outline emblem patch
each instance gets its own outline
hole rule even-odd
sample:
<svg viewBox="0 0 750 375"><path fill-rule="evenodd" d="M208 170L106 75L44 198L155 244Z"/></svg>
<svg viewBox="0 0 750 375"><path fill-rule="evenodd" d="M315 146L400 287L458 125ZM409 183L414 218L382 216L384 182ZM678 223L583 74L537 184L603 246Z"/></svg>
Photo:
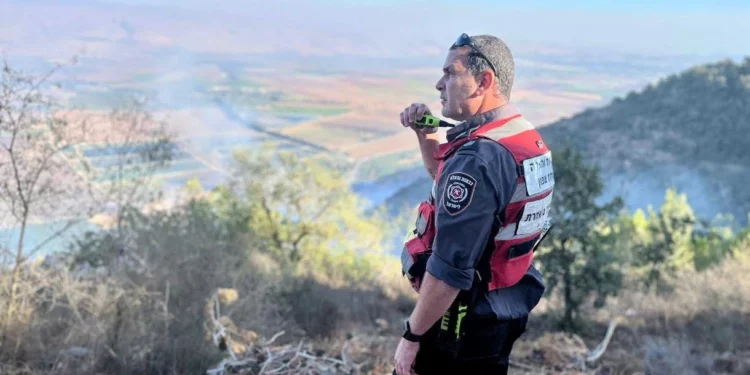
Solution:
<svg viewBox="0 0 750 375"><path fill-rule="evenodd" d="M458 172L454 172L448 176L443 199L443 205L447 213L454 216L465 210L471 203L476 186L476 179L466 173Z"/></svg>

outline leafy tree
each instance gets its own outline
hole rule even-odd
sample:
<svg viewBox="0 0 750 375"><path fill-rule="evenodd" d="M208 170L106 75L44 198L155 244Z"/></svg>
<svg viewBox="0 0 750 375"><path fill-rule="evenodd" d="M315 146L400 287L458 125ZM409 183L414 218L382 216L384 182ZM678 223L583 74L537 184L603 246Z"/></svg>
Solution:
<svg viewBox="0 0 750 375"><path fill-rule="evenodd" d="M390 226L383 211L366 213L367 204L350 189L349 180L335 169L327 167L325 162L311 158L301 159L291 152L276 150L268 144L262 150L237 152L234 156L234 163L230 180L223 186L210 193L210 200L221 216L237 225L245 225L254 238L258 248L271 254L282 266L295 268L301 265L309 271L323 271L327 276L372 277L384 254Z"/></svg>
<svg viewBox="0 0 750 375"><path fill-rule="evenodd" d="M741 231L735 238L732 248L731 253L734 258L741 259L745 259L750 258L750 225L749 225Z"/></svg>
<svg viewBox="0 0 750 375"><path fill-rule="evenodd" d="M727 257L735 255L734 250L742 235L734 235L733 230L736 224L731 216L719 215L711 222L697 218L688 202L687 196L674 189L668 189L665 194L665 199L658 211L650 207L645 210L638 209L632 216L623 215L619 224L624 230L618 242L627 260L628 272L647 289L653 288L662 293L670 289L668 279L681 269L702 271L720 262Z"/></svg>
<svg viewBox="0 0 750 375"><path fill-rule="evenodd" d="M742 239L743 233L735 234L733 228L735 224L734 220L731 216L727 217L721 215L711 222L700 220L698 224L694 229L691 239L691 245L693 256L693 267L698 271L703 271L719 263L726 258L734 256L734 250L736 246Z"/></svg>
<svg viewBox="0 0 750 375"><path fill-rule="evenodd" d="M632 249L633 253L632 265L634 274L638 275L645 283L646 288L655 287L662 290L666 287L664 280L665 276L672 274L675 270L692 265L694 259L691 247L691 240L696 219L685 195L671 189L666 192L665 200L658 212L649 207L646 222L641 221L645 214L640 210L636 212L638 218L641 231Z"/></svg>
<svg viewBox="0 0 750 375"><path fill-rule="evenodd" d="M608 296L615 295L621 286L623 274L614 249L619 228L615 225L614 216L622 206L622 200L617 198L601 206L595 201L604 188L597 167L586 165L579 153L568 149L555 154L554 164L556 185L553 197L552 216L555 227L550 234L550 241L539 250L539 257L550 292L561 286L564 304L564 315L561 323L563 327L574 329L580 327L580 309L590 296L595 296L594 306L603 306Z"/></svg>
<svg viewBox="0 0 750 375"><path fill-rule="evenodd" d="M633 274L642 278L646 287L664 291L670 289L665 279L681 269L704 270L720 262L726 257L731 255L736 239L732 229L735 224L731 217L718 216L711 222L697 218L692 209L685 194L680 194L674 189L667 189L663 203L658 211L648 207L648 219L643 220L646 216L642 210L638 210L633 218L633 222L640 230L631 237L636 241L632 246L633 258L631 263Z"/></svg>

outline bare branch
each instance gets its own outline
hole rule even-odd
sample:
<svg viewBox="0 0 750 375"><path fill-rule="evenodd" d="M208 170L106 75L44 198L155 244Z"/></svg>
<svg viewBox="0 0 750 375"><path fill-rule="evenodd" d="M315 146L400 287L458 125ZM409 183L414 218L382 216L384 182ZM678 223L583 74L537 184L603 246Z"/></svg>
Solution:
<svg viewBox="0 0 750 375"><path fill-rule="evenodd" d="M616 317L610 321L607 331L604 338L589 354L584 360L588 363L593 363L596 361L604 354L613 335L616 327L621 319L620 317Z"/></svg>

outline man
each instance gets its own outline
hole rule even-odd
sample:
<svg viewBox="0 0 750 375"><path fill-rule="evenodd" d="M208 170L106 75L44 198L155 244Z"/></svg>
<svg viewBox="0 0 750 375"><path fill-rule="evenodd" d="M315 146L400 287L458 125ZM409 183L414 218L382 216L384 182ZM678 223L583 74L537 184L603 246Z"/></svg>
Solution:
<svg viewBox="0 0 750 375"><path fill-rule="evenodd" d="M423 104L413 104L401 113L401 124L413 129L417 136L425 166L435 181L429 199L420 205L420 214L412 237L406 241L402 261L404 270L420 294L416 307L407 321L405 333L395 352L395 373L400 374L507 374L509 356L513 343L525 330L528 315L537 304L545 290L541 275L532 264L533 252L545 228L554 181L550 154L540 136L509 102L514 76L514 63L510 50L499 38L485 35L470 37L463 33L450 49L443 67L443 75L435 86L440 93L443 116L461 122L447 132L447 143L440 144L435 128L416 126L415 122L432 111Z"/></svg>

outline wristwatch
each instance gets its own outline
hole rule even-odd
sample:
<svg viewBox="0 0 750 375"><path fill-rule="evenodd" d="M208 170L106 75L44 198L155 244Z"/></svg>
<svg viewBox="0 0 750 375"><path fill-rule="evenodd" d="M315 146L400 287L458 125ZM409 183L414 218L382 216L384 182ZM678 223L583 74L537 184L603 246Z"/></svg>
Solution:
<svg viewBox="0 0 750 375"><path fill-rule="evenodd" d="M410 324L408 318L405 322L405 331L402 337L408 341L414 342L418 342L422 339L422 335L417 335L411 332Z"/></svg>

